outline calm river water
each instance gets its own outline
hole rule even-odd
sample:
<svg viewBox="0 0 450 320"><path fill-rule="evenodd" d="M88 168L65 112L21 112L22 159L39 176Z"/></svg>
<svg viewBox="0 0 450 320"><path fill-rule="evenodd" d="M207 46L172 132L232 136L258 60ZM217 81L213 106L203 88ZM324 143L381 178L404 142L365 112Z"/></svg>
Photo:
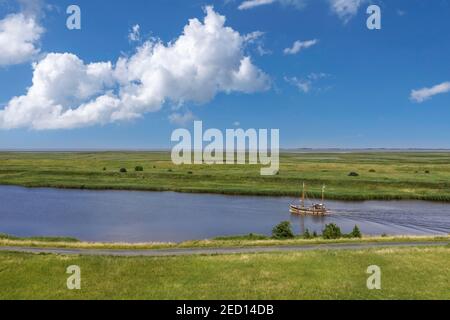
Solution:
<svg viewBox="0 0 450 320"><path fill-rule="evenodd" d="M306 228L312 231L320 232L327 223L336 223L347 233L357 224L364 234L378 235L383 234L409 234L413 235L450 233L450 204L418 201L375 201L355 202L333 201L327 202L328 207L333 210L333 214L326 217L310 217L302 218L290 215L288 211L289 204L299 200L289 198L234 196L194 194L118 191L99 191L44 189L29 189L18 187L0 186L0 233L6 233L18 236L69 236L88 241L120 241L131 242L154 241L177 241L212 238L217 236L255 233L270 234L273 226L284 220L291 220L297 233Z"/></svg>

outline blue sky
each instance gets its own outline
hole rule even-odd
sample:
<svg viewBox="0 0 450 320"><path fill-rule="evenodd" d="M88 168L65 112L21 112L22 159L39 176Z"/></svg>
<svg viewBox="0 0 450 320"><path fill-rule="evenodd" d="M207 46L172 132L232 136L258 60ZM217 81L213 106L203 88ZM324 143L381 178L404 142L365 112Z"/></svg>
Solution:
<svg viewBox="0 0 450 320"><path fill-rule="evenodd" d="M448 39L450 0L411 0L369 1L348 0L358 10L339 14L332 0L311 1L281 0L240 11L241 0L188 1L184 0L133 0L45 1L31 8L11 0L2 0L0 4L0 20L19 14L32 18L36 25L29 28L40 36L30 42L34 52L23 51L10 57L0 49L0 110L9 108L7 116L0 113L0 148L169 148L171 131L182 126L190 127L193 119L202 120L207 128L279 128L282 148L308 147L317 148L335 147L348 148L383 147L390 148L450 148L450 43ZM162 42L161 52L169 54L190 19L197 18L202 25L207 5L214 5L214 15L227 17L225 26L244 39L235 53L223 42L211 40L218 54L229 49L230 56L217 58L211 65L222 73L230 72L228 64L238 69L243 58L250 57L253 74L245 74L245 80L213 79L193 84L191 71L171 70L172 62L163 57L165 66L170 69L172 80L159 85L150 72L124 84L118 79L107 85L109 74L117 71L117 61L121 57L131 63L137 49L157 38ZM33 64L47 71L57 63L46 55L68 53L86 65L99 62L112 64L107 76L93 80L80 74L78 85L87 81L94 87L90 97L60 97L65 82L58 79L58 89L51 82L46 90L36 86L33 95L27 93L33 78ZM108 111L93 118L78 120L71 119L71 113L58 116L57 121L45 113L56 109L41 109L46 102L36 105L31 101L42 94L39 90L48 91L62 101L63 112L94 100L108 92L119 100L120 118ZM135 107L130 117L126 99L121 96L131 85L144 83L149 76L145 93L159 88L167 94L159 100L152 96ZM75 3L81 8L82 30L66 29L66 7ZM382 14L382 30L368 30L366 9L371 4L380 5ZM303 43L313 40L314 44L290 55L285 53L297 41ZM131 41L129 37L134 25L139 25L139 41ZM202 90L211 81L217 81L217 89L211 94ZM11 99L24 96L19 108ZM195 46L193 55L186 57L187 61L199 54ZM154 67L156 62L148 62L143 68ZM60 75L66 79L74 77L69 73ZM301 9L294 4L304 3ZM46 59L50 65L40 63ZM223 27L218 32L227 33ZM183 92L174 94L171 90Z"/></svg>

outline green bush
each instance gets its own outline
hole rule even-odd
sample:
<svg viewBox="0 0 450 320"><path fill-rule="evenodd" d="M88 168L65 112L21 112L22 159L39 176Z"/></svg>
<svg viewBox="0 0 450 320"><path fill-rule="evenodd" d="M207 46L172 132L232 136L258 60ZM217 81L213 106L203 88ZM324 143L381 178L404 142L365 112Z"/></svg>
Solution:
<svg viewBox="0 0 450 320"><path fill-rule="evenodd" d="M358 226L356 224L353 230L350 234L350 237L353 238L362 238L362 235L360 230Z"/></svg>
<svg viewBox="0 0 450 320"><path fill-rule="evenodd" d="M342 238L342 233L340 228L335 224L331 223L331 224L326 225L324 230L323 231L323 238L326 239L338 239Z"/></svg>
<svg viewBox="0 0 450 320"><path fill-rule="evenodd" d="M144 168L141 166L136 166L135 169L136 172L140 172L144 171Z"/></svg>
<svg viewBox="0 0 450 320"><path fill-rule="evenodd" d="M304 239L311 239L312 237L311 233L310 233L309 229L306 229L303 235Z"/></svg>
<svg viewBox="0 0 450 320"><path fill-rule="evenodd" d="M291 223L288 221L284 221L279 224L273 228L272 233L272 237L275 239L290 239L294 238L294 232L293 234Z"/></svg>
<svg viewBox="0 0 450 320"><path fill-rule="evenodd" d="M120 173L127 173L127 169L125 168L121 168L120 171Z"/></svg>
<svg viewBox="0 0 450 320"><path fill-rule="evenodd" d="M359 177L359 174L356 172L351 172L347 175L350 177Z"/></svg>

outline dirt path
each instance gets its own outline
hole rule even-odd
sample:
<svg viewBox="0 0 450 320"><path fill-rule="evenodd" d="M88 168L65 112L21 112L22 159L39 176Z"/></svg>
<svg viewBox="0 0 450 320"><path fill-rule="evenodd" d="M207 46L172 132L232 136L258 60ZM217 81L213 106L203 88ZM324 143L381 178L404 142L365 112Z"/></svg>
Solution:
<svg viewBox="0 0 450 320"><path fill-rule="evenodd" d="M116 249L70 249L48 248L16 247L0 247L0 252L44 253L50 254L71 255L109 256L122 256L126 257L141 256L153 257L166 256L204 255L257 253L288 252L296 252L316 250L358 250L374 248L405 247L448 246L450 242L389 242L383 243L342 244L329 244L309 245L287 246L252 247L238 248L240 247L230 248L197 248L165 249L139 250L124 249L122 250Z"/></svg>

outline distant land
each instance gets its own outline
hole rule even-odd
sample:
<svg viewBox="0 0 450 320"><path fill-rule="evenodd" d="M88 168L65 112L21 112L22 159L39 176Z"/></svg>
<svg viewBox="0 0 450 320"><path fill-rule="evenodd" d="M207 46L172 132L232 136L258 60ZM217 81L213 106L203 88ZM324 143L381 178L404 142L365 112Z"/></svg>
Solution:
<svg viewBox="0 0 450 320"><path fill-rule="evenodd" d="M440 148L435 149L433 148L281 148L279 152L286 153L355 153L378 152L409 152L413 153L418 152L450 152L450 149ZM0 148L0 152L42 152L46 153L59 152L130 152L170 152L171 148L6 148L4 149Z"/></svg>

